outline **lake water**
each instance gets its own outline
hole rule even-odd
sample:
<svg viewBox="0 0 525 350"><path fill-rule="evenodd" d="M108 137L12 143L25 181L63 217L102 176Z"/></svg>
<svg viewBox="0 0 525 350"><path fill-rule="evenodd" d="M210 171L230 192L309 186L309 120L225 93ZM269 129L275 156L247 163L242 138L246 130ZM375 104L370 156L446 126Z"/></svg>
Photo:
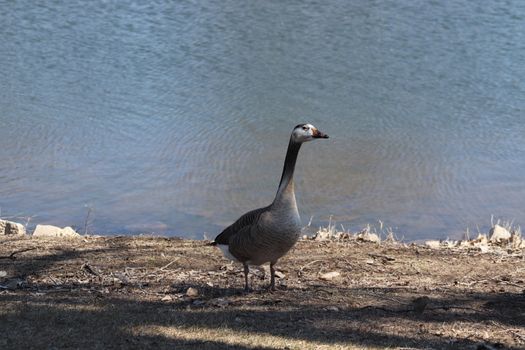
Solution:
<svg viewBox="0 0 525 350"><path fill-rule="evenodd" d="M291 129L300 122L311 122L332 138L306 144L301 150L296 171L296 192L303 222L326 226L330 216L347 229L356 230L380 220L405 240L458 237L467 229L487 231L492 216L525 225L525 1L507 1L153 1L76 1L0 1L0 216L34 224L73 225L82 231L101 233L133 233L148 232L197 238L212 237L246 210L269 204L276 191Z"/></svg>

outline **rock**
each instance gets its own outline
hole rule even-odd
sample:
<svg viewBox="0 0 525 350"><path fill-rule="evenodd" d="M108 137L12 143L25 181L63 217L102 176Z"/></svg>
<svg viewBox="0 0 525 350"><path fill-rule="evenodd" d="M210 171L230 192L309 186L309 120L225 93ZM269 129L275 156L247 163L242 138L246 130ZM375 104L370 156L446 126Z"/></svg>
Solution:
<svg viewBox="0 0 525 350"><path fill-rule="evenodd" d="M340 272L336 271L332 271L332 272L325 273L319 276L320 279L323 280L330 281L340 276Z"/></svg>
<svg viewBox="0 0 525 350"><path fill-rule="evenodd" d="M481 253L488 253L489 251L489 246L487 245L482 245L478 246L478 247Z"/></svg>
<svg viewBox="0 0 525 350"><path fill-rule="evenodd" d="M72 238L77 238L81 236L70 227L61 228L56 226L50 225L42 225L38 224L33 233L33 237L48 237L55 238L59 237Z"/></svg>
<svg viewBox="0 0 525 350"><path fill-rule="evenodd" d="M443 246L446 248L453 248L458 246L458 242L453 240L445 239L447 240L442 241Z"/></svg>
<svg viewBox="0 0 525 350"><path fill-rule="evenodd" d="M432 249L439 249L440 247L440 242L436 240L429 240L431 241L426 241L425 244L428 247Z"/></svg>
<svg viewBox="0 0 525 350"><path fill-rule="evenodd" d="M490 238L490 242L495 243L500 243L507 242L511 237L511 233L505 228L497 224L490 230L489 234Z"/></svg>
<svg viewBox="0 0 525 350"><path fill-rule="evenodd" d="M275 277L279 278L281 279L285 277L285 274L280 271L275 271Z"/></svg>
<svg viewBox="0 0 525 350"><path fill-rule="evenodd" d="M365 231L363 232L358 234L356 239L364 242L380 243L381 240L377 234L368 232L369 231Z"/></svg>
<svg viewBox="0 0 525 350"><path fill-rule="evenodd" d="M26 233L25 227L22 224L4 220L0 220L0 236L3 235L25 235Z"/></svg>
<svg viewBox="0 0 525 350"><path fill-rule="evenodd" d="M2 270L0 270L0 279L2 277L6 277L7 276L7 272Z"/></svg>
<svg viewBox="0 0 525 350"><path fill-rule="evenodd" d="M255 275L261 276L261 278L265 278L271 274L269 265L262 265L264 266L254 267L256 268L252 269L252 273ZM281 279L285 277L285 275L283 272L276 270L275 273L275 277Z"/></svg>
<svg viewBox="0 0 525 350"><path fill-rule="evenodd" d="M173 300L173 298L169 295L164 296L162 299L161 297L161 301L168 302Z"/></svg>
<svg viewBox="0 0 525 350"><path fill-rule="evenodd" d="M339 308L335 306L328 306L323 309L327 311L338 312L339 310Z"/></svg>
<svg viewBox="0 0 525 350"><path fill-rule="evenodd" d="M478 234L478 237L472 241L474 245L487 245L488 243L488 239L486 235L484 234Z"/></svg>
<svg viewBox="0 0 525 350"><path fill-rule="evenodd" d="M320 241L327 240L331 240L333 236L331 231L320 229L316 234L314 239Z"/></svg>
<svg viewBox="0 0 525 350"><path fill-rule="evenodd" d="M116 282L122 286L130 284L128 279L123 273L118 272L114 274Z"/></svg>
<svg viewBox="0 0 525 350"><path fill-rule="evenodd" d="M186 296L191 297L189 298L194 298L199 296L199 292L196 288L192 287L189 287L186 292Z"/></svg>

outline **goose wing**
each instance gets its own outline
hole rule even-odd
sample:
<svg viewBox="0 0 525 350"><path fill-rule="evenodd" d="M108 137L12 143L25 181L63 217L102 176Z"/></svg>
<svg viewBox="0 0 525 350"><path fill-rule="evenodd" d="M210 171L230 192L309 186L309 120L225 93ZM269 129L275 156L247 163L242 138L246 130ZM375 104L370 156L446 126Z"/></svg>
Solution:
<svg viewBox="0 0 525 350"><path fill-rule="evenodd" d="M217 244L224 244L228 245L231 237L239 233L242 231L246 232L245 228L254 225L259 219L261 215L269 209L269 207L265 207L250 211L242 216L232 224L226 228L215 238L214 243Z"/></svg>

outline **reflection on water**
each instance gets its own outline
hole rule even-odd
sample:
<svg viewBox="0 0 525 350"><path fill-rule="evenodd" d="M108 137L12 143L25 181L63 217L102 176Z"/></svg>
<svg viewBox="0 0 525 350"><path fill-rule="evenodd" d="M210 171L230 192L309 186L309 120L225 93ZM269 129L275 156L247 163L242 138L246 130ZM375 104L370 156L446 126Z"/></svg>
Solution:
<svg viewBox="0 0 525 350"><path fill-rule="evenodd" d="M314 215L314 224L324 223L330 214L346 227L355 229L380 219L406 239L453 236L466 228L487 227L491 214L524 223L525 110L525 4L519 1L483 3L445 2L419 3L329 2L162 2L132 3L59 1L47 4L20 1L3 3L0 18L0 216L34 216L33 221L83 227L88 207L93 210L89 224L91 232L153 232L193 237L212 236L244 211L270 203L275 193L291 127L308 120L330 134L331 140L303 146L297 166L297 193L303 221Z"/></svg>

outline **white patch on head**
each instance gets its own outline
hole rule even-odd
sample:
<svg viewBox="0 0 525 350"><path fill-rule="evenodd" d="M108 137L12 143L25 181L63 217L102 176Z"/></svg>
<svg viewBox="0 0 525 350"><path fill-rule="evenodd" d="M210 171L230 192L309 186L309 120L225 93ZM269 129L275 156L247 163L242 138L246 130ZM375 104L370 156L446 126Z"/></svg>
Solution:
<svg viewBox="0 0 525 350"><path fill-rule="evenodd" d="M313 140L313 135L314 131L316 128L311 124L305 124L301 126L294 129L293 134L294 140L297 142L305 142Z"/></svg>
<svg viewBox="0 0 525 350"><path fill-rule="evenodd" d="M229 245L218 244L217 246L222 252L225 257L230 260L237 261L239 261L230 253L229 249Z"/></svg>

